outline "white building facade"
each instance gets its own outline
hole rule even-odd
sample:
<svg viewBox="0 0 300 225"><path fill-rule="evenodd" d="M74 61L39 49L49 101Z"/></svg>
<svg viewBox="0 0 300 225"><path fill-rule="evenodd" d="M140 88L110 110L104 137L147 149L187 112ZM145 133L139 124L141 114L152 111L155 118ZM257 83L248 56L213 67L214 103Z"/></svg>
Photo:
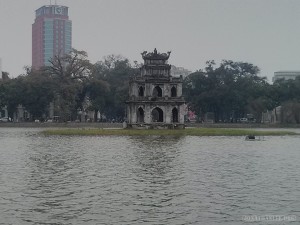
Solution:
<svg viewBox="0 0 300 225"><path fill-rule="evenodd" d="M296 77L300 76L300 71L276 71L278 72L274 72L274 76L272 80L274 82L281 79L286 80L291 80L289 79L295 80L296 78Z"/></svg>

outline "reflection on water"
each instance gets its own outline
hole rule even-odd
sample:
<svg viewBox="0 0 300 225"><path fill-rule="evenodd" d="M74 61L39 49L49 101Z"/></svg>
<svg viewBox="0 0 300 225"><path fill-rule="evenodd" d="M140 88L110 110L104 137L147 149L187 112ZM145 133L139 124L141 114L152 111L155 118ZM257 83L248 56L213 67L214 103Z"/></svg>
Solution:
<svg viewBox="0 0 300 225"><path fill-rule="evenodd" d="M242 216L287 215L295 215L297 221L284 221L280 224L299 224L300 194L299 162L300 156L299 145L300 141L299 137L266 137L265 141L247 142L241 137L161 137L157 136L143 137L62 137L58 136L46 137L40 134L38 129L0 128L0 171L0 224L171 224L249 224ZM257 221L253 224L278 224L277 222Z"/></svg>

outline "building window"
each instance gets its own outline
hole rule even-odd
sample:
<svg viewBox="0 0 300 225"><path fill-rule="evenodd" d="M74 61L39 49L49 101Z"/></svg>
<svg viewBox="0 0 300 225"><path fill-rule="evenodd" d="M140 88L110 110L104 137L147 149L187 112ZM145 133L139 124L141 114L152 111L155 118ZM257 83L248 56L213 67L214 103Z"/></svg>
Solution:
<svg viewBox="0 0 300 225"><path fill-rule="evenodd" d="M162 89L158 86L156 86L153 90L153 97L162 97Z"/></svg>
<svg viewBox="0 0 300 225"><path fill-rule="evenodd" d="M171 89L171 97L176 97L177 96L177 92L176 87L173 86Z"/></svg>
<svg viewBox="0 0 300 225"><path fill-rule="evenodd" d="M140 85L138 92L138 96L143 97L144 95L144 88L141 86Z"/></svg>

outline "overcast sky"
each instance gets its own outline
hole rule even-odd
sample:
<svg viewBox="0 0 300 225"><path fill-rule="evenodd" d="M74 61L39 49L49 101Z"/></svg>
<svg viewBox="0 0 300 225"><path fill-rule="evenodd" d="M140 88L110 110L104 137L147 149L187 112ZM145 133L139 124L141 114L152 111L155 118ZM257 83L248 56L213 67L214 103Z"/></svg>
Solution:
<svg viewBox="0 0 300 225"><path fill-rule="evenodd" d="M203 68L207 60L215 59L217 63L224 59L248 62L258 66L261 70L261 76L267 76L270 82L275 71L282 70L300 70L300 0L57 0L57 5L64 5L69 7L69 17L72 21L73 27L73 48L86 51L92 63L102 60L104 56L111 54L120 54L132 61L143 62L140 53L145 50L149 52L156 48L160 52L172 51L169 63L177 66L181 66L192 71ZM2 58L2 70L9 72L11 77L15 77L24 72L23 66L31 65L31 27L35 17L35 10L41 6L50 4L50 0L0 0L0 58ZM53 5L56 0L52 0Z"/></svg>

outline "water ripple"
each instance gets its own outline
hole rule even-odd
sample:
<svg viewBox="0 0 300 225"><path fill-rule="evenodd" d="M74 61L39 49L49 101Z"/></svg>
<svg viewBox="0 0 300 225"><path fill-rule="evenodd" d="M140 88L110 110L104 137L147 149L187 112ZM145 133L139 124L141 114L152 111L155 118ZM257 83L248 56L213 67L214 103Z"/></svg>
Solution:
<svg viewBox="0 0 300 225"><path fill-rule="evenodd" d="M297 220L293 224L299 222L300 179L298 174L300 154L298 148L300 141L298 137L267 137L264 142L245 142L241 137L186 137L182 138L166 137L64 137L57 136L47 137L38 134L39 129L7 129L0 128L1 157L0 162L0 224L152 224L248 224L242 217L246 215L297 215Z"/></svg>

